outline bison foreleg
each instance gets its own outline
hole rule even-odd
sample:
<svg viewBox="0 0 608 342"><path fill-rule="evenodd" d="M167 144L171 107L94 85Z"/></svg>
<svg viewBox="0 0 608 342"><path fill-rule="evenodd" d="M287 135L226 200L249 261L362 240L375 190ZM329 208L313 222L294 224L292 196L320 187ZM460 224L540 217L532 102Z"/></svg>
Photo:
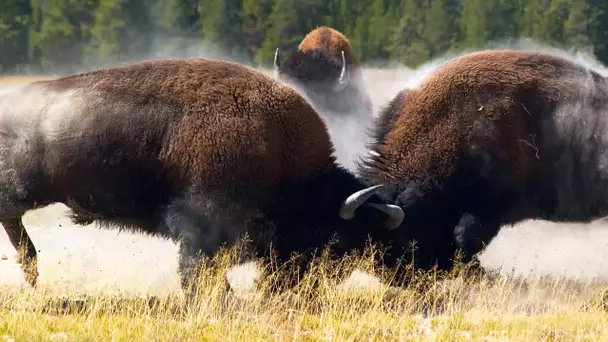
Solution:
<svg viewBox="0 0 608 342"><path fill-rule="evenodd" d="M23 226L21 218L15 219L7 220L2 223L9 239L19 255L18 260L25 275L25 279L32 287L36 286L38 277L37 252L32 240Z"/></svg>
<svg viewBox="0 0 608 342"><path fill-rule="evenodd" d="M210 259L219 251L225 241L225 227L214 220L210 217L214 218L218 215L211 213L209 207L201 201L194 201L180 200L173 203L168 209L164 222L171 235L180 241L179 258L179 270L182 289L185 293L187 297L191 297L196 291L199 277L200 278L202 267L209 264Z"/></svg>
<svg viewBox="0 0 608 342"><path fill-rule="evenodd" d="M483 220L480 216L469 213L464 213L461 217L459 222L454 229L454 237L457 244L462 253L462 261L469 263L478 271L482 271L481 264L476 255L484 249L498 233L500 226L498 222L490 220Z"/></svg>
<svg viewBox="0 0 608 342"><path fill-rule="evenodd" d="M183 213L175 213L167 217L167 225L174 236L178 238L180 242L179 257L179 270L182 289L187 292L194 284L190 282L197 283L200 273L203 261L208 258L211 258L216 250L206 243L211 239L203 235L207 225L205 222L197 222Z"/></svg>

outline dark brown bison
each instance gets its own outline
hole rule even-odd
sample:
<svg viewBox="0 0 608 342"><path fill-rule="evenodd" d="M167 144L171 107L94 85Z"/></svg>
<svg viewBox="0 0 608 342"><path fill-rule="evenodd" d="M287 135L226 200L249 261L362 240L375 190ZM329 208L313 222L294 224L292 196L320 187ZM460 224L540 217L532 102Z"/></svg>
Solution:
<svg viewBox="0 0 608 342"><path fill-rule="evenodd" d="M441 66L416 88L403 90L384 109L376 130L374 151L378 153L361 164L362 174L369 184L394 184L381 190L380 197L403 208L406 215L400 228L392 231L393 257L401 256L410 246L409 242L415 240L414 264L426 269L435 266L444 270L452 268L454 252L461 250L465 261L471 261L497 234L501 226L532 218L559 221L588 221L608 214L608 105L608 78L572 60L548 54L520 51L501 50L470 53L453 59Z"/></svg>
<svg viewBox="0 0 608 342"><path fill-rule="evenodd" d="M275 72L278 78L294 86L304 93L321 114L329 116L360 115L369 116L373 114L372 102L366 88L358 61L351 49L350 43L346 36L333 28L322 26L310 32L306 35L296 50L289 53L282 63L278 49L276 50L274 64Z"/></svg>
<svg viewBox="0 0 608 342"><path fill-rule="evenodd" d="M367 152L368 134L373 122L373 109L371 99L366 88L359 63L351 49L350 43L346 36L332 28L324 26L317 28L306 35L295 51L290 52L281 63L278 48L275 55L275 74L278 79L298 89L317 110L326 123L332 142L335 148L335 155L339 164L352 171L356 170L356 161Z"/></svg>
<svg viewBox="0 0 608 342"><path fill-rule="evenodd" d="M36 250L21 223L21 216L30 209L60 202L72 208L75 222L82 223L97 220L101 223L134 228L175 238L181 241L180 270L184 286L199 255L212 256L224 243L231 244L246 232L252 240L250 252L263 256L272 243L280 259L287 259L292 252L305 253L328 242L333 232L339 236L336 252L363 246L371 227L395 227L402 219L402 209L382 203L374 194L383 187L364 188L358 180L335 164L331 156L332 148L325 126L313 108L294 90L252 69L230 62L196 59L143 62L33 83L0 99L0 219L15 248L26 247L21 261L29 284L36 285Z"/></svg>

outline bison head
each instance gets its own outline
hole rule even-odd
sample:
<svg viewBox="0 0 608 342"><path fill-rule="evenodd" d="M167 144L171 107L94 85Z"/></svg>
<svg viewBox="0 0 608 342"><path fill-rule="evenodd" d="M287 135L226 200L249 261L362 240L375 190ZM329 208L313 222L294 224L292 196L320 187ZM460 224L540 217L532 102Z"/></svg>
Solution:
<svg viewBox="0 0 608 342"><path fill-rule="evenodd" d="M314 50L304 51L297 50L289 54L289 56L281 63L279 55L279 49L277 48L275 53L274 62L274 68L277 78L296 84L304 89L308 93L316 93L339 92L343 90L348 86L350 79L350 70L343 50L341 53L341 59L337 60L324 52L319 50Z"/></svg>
<svg viewBox="0 0 608 342"><path fill-rule="evenodd" d="M340 216L342 219L349 220L355 217L355 212L360 206L364 205L375 209L387 215L388 219L385 224L385 225L388 230L392 230L400 226L404 218L404 212L400 207L395 205L382 203L375 203L371 201L368 201L371 197L384 188L384 185L376 185L358 191L348 197L344 202L340 210Z"/></svg>
<svg viewBox="0 0 608 342"><path fill-rule="evenodd" d="M395 184L374 186L355 193L345 203L341 212L343 218L350 217L349 203L365 202L365 196L359 194L367 192L375 192L379 197L379 201L368 200L366 205L385 213L394 218L394 225L387 219L385 229L375 230L376 240L390 244L390 251L383 258L383 264L395 266L400 261L412 265L419 269L431 269L435 267L442 271L448 270L453 266L454 254L458 248L454 238L454 229L458 222L460 212L458 207L449 204L451 196L450 191L436 192L420 187L414 182L404 182ZM396 274L400 279L404 274ZM356 197L364 197L355 201ZM357 207L355 203L350 207ZM374 202L381 203L377 206Z"/></svg>

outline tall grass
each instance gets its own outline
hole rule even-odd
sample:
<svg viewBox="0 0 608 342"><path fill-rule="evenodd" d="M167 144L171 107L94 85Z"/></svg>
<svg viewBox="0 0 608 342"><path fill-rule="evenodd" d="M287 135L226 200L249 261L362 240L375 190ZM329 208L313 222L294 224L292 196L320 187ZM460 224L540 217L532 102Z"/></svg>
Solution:
<svg viewBox="0 0 608 342"><path fill-rule="evenodd" d="M261 270L252 286L235 286L227 291L226 273L233 264L237 253L234 248L223 251L214 259L215 267L205 268L201 273L195 299L189 302L182 293L152 298L129 298L114 296L105 292L84 296L78 293L69 293L63 299L52 295L48 288L3 288L0 297L0 340L31 341L65 340L84 341L191 341L210 340L227 341L286 340L400 340L580 340L605 340L608 332L608 318L602 284L590 282L583 283L550 278L521 279L505 276L463 276L467 267L460 267L441 279L432 272L412 272L411 281L404 287L389 286L390 272L373 266L371 249L364 255L353 255L337 261L322 255L313 262L310 272L303 276L297 286L277 289L277 284L293 273L291 268L269 267Z"/></svg>

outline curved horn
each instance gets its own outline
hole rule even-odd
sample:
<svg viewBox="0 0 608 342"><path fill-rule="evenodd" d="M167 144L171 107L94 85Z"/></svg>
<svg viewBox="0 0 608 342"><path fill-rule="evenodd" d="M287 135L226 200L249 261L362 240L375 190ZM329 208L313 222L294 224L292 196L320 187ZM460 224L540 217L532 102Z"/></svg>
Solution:
<svg viewBox="0 0 608 342"><path fill-rule="evenodd" d="M275 51L274 60L274 66L275 76L278 76L280 66L279 55L279 49L278 47Z"/></svg>
<svg viewBox="0 0 608 342"><path fill-rule="evenodd" d="M368 205L375 208L389 216L389 220L385 224L388 230L392 230L398 228L401 224L405 216L404 211L398 206L389 204L385 204L369 203Z"/></svg>
<svg viewBox="0 0 608 342"><path fill-rule="evenodd" d="M347 86L350 79L350 73L349 71L347 59L346 59L344 51L341 51L342 63L342 67L336 90L339 91L343 89Z"/></svg>
<svg viewBox="0 0 608 342"><path fill-rule="evenodd" d="M349 196L344 202L339 213L341 218L348 220L354 218L356 209L363 204L373 195L379 190L385 186L381 184L360 190ZM384 213L390 217L386 224L387 229L392 230L400 226L405 216L404 212L398 205L387 204L367 203L367 205L376 209Z"/></svg>
<svg viewBox="0 0 608 342"><path fill-rule="evenodd" d="M339 212L341 218L347 220L352 219L355 215L355 210L360 206L379 190L384 186L380 184L360 190L349 196L344 202Z"/></svg>

